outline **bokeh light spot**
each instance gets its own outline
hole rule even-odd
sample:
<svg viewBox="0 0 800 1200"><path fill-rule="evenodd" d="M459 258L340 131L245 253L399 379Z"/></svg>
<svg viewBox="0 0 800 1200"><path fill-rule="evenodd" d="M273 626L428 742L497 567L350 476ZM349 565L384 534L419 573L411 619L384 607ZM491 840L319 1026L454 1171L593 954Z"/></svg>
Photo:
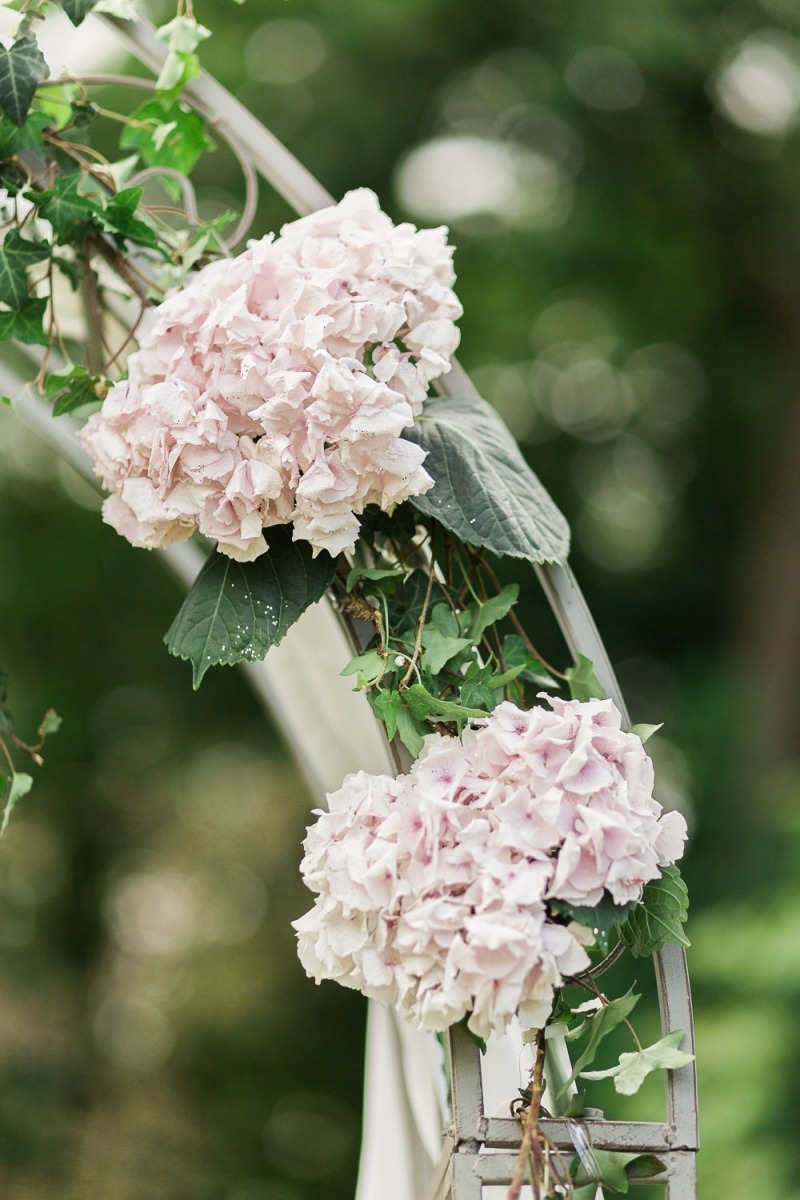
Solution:
<svg viewBox="0 0 800 1200"><path fill-rule="evenodd" d="M325 42L316 27L307 21L291 18L280 18L265 22L256 28L245 46L245 70L250 77L258 81L275 85L291 85L303 81L316 71L325 59L327 52Z"/></svg>
<svg viewBox="0 0 800 1200"><path fill-rule="evenodd" d="M197 891L190 880L175 868L125 876L113 885L104 902L104 914L112 934L119 946L128 953L140 955L173 955L187 950L193 941L198 927L199 911Z"/></svg>
<svg viewBox="0 0 800 1200"><path fill-rule="evenodd" d="M729 120L748 132L764 136L781 136L797 124L800 107L800 54L797 43L787 38L778 39L764 35L748 38L718 75L713 90L718 107Z"/></svg>
<svg viewBox="0 0 800 1200"><path fill-rule="evenodd" d="M414 149L401 163L396 176L395 188L400 201L406 209L428 220L445 220L453 222L481 214L490 214L504 224L547 230L562 224L570 211L572 194L569 182L557 164L542 154L522 146L474 136L453 136L436 138Z"/></svg>

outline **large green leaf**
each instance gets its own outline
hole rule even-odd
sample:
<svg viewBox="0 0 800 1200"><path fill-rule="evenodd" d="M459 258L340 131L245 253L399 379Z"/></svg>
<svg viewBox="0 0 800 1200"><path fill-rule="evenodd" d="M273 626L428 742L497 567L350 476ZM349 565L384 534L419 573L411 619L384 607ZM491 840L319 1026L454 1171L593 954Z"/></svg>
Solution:
<svg viewBox="0 0 800 1200"><path fill-rule="evenodd" d="M420 511L433 518L466 543L486 548L496 554L526 559L534 563L563 562L569 553L569 529L565 520L531 470L502 421L486 402L477 398L440 398L427 401L422 414L405 436L427 451L425 466L436 485L424 495L413 498L411 502Z"/></svg>
<svg viewBox="0 0 800 1200"><path fill-rule="evenodd" d="M676 944L687 948L691 944L682 929L688 915L688 892L677 865L663 867L660 878L645 885L641 902L635 907L626 920L620 927L620 935L633 956L649 955L659 950L666 944Z"/></svg>
<svg viewBox="0 0 800 1200"><path fill-rule="evenodd" d="M10 308L17 310L27 307L29 302L29 281L27 271L29 267L49 257L51 249L43 243L37 243L23 238L17 229L12 229L6 236L0 248L0 300Z"/></svg>
<svg viewBox="0 0 800 1200"><path fill-rule="evenodd" d="M336 560L324 552L313 558L310 546L304 541L293 542L289 527L276 527L268 531L269 550L253 562L240 563L216 552L211 555L190 590L165 639L171 653L192 663L194 688L198 687L207 669L216 664L230 665L262 659L273 645L277 645L306 608L321 598L334 577Z"/></svg>
<svg viewBox="0 0 800 1200"><path fill-rule="evenodd" d="M16 125L22 126L25 122L34 94L39 83L49 76L49 68L34 39L29 37L19 38L8 50L0 44L0 107Z"/></svg>

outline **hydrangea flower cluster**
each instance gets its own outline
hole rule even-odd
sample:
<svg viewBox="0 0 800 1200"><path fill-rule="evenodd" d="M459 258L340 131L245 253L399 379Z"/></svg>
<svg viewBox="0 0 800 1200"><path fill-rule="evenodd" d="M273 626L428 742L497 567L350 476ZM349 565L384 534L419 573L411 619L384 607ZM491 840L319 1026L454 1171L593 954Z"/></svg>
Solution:
<svg viewBox="0 0 800 1200"><path fill-rule="evenodd" d="M409 773L395 779L360 772L348 777L308 832L301 869L307 886L318 895L313 909L295 922L301 962L309 976L336 980L385 1003L395 1003L406 1018L425 1030L442 1031L469 1013L469 1028L480 1037L502 1030L517 1011L525 1027L540 1028L551 1013L554 990L564 978L590 965L585 946L593 941L591 930L555 914L548 901L559 899L576 907L597 905L607 891L618 905L641 899L644 884L682 855L687 826L681 814L663 811L653 797L653 767L638 736L621 728L621 715L610 700L585 702L550 699L552 710L538 706L527 712L507 701L459 740L432 733Z"/></svg>
<svg viewBox="0 0 800 1200"><path fill-rule="evenodd" d="M144 317L139 349L128 359L129 378L112 386L100 412L88 421L81 437L110 496L104 504L104 519L137 546L156 547L189 537L195 530L218 542L219 551L241 561L251 561L268 549L263 529L292 521L294 537L333 554L353 547L359 531L357 516L371 502L388 511L404 499L427 491L434 483L423 467L424 451L399 436L419 412L431 381L447 371L459 337L454 322L463 311L454 293L452 259L444 228L418 231L412 224L394 225L368 189L348 193L341 203L284 226L280 236L253 242L238 258L213 262Z"/></svg>

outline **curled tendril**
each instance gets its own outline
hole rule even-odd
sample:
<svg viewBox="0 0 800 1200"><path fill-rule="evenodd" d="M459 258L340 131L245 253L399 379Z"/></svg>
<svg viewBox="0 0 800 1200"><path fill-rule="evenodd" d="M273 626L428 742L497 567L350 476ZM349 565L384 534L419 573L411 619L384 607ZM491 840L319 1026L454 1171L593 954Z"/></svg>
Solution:
<svg viewBox="0 0 800 1200"><path fill-rule="evenodd" d="M235 137L228 132L205 106L193 100L191 106L228 146L239 164L245 184L245 194L242 214L236 227L230 237L218 239L227 253L231 253L247 236L256 214L258 199L258 177L245 152ZM152 92L156 90L156 82L135 76L111 73L97 73L76 78L66 77L47 79L39 87L61 87L66 82L73 82L84 88L95 86L112 86L131 87ZM192 223L198 223L194 192L185 176L168 168L149 168L136 176L140 181L143 176L151 177L149 171L174 178L182 186L187 218ZM191 188L191 201L184 182Z"/></svg>

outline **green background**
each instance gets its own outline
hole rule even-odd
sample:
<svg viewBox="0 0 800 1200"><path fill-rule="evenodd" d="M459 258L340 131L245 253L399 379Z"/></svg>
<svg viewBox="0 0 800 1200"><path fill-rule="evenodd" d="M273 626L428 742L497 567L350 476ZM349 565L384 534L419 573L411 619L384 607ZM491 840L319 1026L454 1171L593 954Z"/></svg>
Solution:
<svg viewBox="0 0 800 1200"><path fill-rule="evenodd" d="M396 219L450 224L463 305L461 360L520 439L532 464L574 526L574 566L618 670L635 721L666 723L653 745L663 800L686 810L693 834L684 869L693 900L691 965L697 1018L703 1147L699 1168L703 1200L800 1195L797 1005L800 998L800 820L797 749L800 714L800 273L800 138L800 9L788 0L603 0L254 0L200 5L196 16L214 30L202 59L335 194L368 185ZM359 996L306 981L295 959L289 922L308 905L296 871L311 800L242 680L231 670L212 672L194 695L188 665L169 659L161 641L181 597L155 556L131 548L100 522L91 490L5 413L0 431L0 658L17 680L10 697L23 738L51 704L65 717L32 795L17 812L0 851L0 1185L7 1200L343 1200L353 1194L359 1136L364 1006ZM223 149L202 161L194 176L205 214L242 205L236 166ZM530 622L553 657L565 657L533 582L524 580ZM291 213L265 187L254 234L278 227ZM654 1115L658 1092L646 1093L643 1115Z"/></svg>

